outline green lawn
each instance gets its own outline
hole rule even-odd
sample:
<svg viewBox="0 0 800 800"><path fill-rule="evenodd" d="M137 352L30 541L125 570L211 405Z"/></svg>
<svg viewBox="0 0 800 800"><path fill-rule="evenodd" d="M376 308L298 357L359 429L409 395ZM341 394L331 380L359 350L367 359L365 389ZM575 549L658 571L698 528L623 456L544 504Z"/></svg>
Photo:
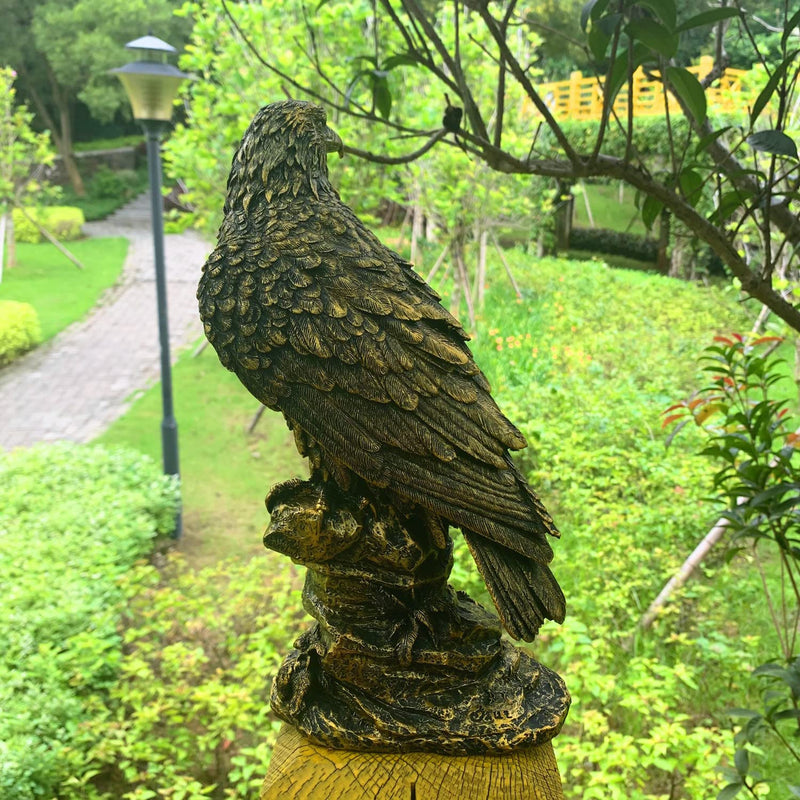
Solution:
<svg viewBox="0 0 800 800"><path fill-rule="evenodd" d="M280 415L266 410L253 433L247 434L246 429L259 406L241 385L236 377L221 366L213 349L209 346L195 359L188 350L174 367L174 388L175 412L178 425L184 511L184 536L179 546L195 566L203 566L230 555L249 555L265 552L260 540L268 517L262 500L273 483L308 474L296 450L293 438ZM160 426L161 418L160 386L156 385L142 394L134 403L131 410L98 439L99 443L127 445L161 460Z"/></svg>
<svg viewBox="0 0 800 800"><path fill-rule="evenodd" d="M17 244L17 266L4 270L0 291L0 299L20 301L30 303L38 313L44 342L72 323L83 318L97 303L103 292L117 282L121 274L128 248L128 240L121 238L104 239L90 239L68 243L67 248L84 264L84 269L79 269L51 244Z"/></svg>
<svg viewBox="0 0 800 800"><path fill-rule="evenodd" d="M629 187L624 187L621 199L619 183L607 184L584 184L575 185L573 224L578 227L587 228L593 227L620 231L644 236L647 232L635 203L635 191ZM584 188L595 226L590 225L583 189Z"/></svg>

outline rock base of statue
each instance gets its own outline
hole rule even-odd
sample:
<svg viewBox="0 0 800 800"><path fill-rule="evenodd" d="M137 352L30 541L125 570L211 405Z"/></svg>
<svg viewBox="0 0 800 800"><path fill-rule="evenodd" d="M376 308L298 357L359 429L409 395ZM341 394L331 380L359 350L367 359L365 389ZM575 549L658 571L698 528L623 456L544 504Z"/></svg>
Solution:
<svg viewBox="0 0 800 800"><path fill-rule="evenodd" d="M547 742L559 732L569 708L569 695L560 677L502 638L498 619L446 583L452 566L452 541L436 518L412 505L407 510L395 498L362 485L344 493L333 481L310 480L285 483L275 487L266 501L272 517L263 543L308 568L303 594L305 610L318 622L298 639L274 680L271 702L276 714L294 726L315 745L337 749L400 753L419 751L451 755L500 754Z"/></svg>

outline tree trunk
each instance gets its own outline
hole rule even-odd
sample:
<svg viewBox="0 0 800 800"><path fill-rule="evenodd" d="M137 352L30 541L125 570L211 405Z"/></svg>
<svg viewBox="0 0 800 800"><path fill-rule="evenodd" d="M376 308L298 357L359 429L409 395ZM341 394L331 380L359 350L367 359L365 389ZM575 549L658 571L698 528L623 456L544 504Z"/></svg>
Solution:
<svg viewBox="0 0 800 800"><path fill-rule="evenodd" d="M574 208L574 198L571 192L571 187L569 183L559 181L556 200L555 215L555 248L556 252L566 251L569 247L569 242L572 225L572 221Z"/></svg>
<svg viewBox="0 0 800 800"><path fill-rule="evenodd" d="M30 95L38 112L49 131L61 158L71 186L74 192L79 196L86 196L85 187L72 151L73 145L72 139L70 105L69 101L64 94L48 65L52 94L58 108L60 125L57 125L47 106L31 81L28 81Z"/></svg>
<svg viewBox="0 0 800 800"><path fill-rule="evenodd" d="M12 209L9 207L4 218L5 222L5 258L4 262L6 267L10 269L16 266L16 243L14 230L13 215Z"/></svg>
<svg viewBox="0 0 800 800"><path fill-rule="evenodd" d="M657 257L656 267L658 272L663 275L669 275L670 271L669 243L670 239L671 217L669 213L666 209L661 212L659 219L659 235Z"/></svg>

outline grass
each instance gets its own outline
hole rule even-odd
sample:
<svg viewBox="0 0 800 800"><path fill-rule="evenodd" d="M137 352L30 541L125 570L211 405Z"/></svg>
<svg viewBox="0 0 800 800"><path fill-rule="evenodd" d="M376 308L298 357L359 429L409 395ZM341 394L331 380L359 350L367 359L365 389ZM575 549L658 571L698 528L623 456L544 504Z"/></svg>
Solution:
<svg viewBox="0 0 800 800"><path fill-rule="evenodd" d="M173 379L179 435L184 508L184 538L180 545L194 565L202 566L224 557L239 554L249 555L262 551L260 536L268 517L261 501L272 484L307 472L304 464L297 454L292 437L280 415L266 410L252 435L245 431L259 406L234 376L220 365L212 348L207 346L196 359L187 350L174 366ZM158 384L136 396L130 410L97 440L101 443L127 445L160 459L161 402ZM611 287L625 295L640 284L650 286L654 277L642 273L610 273L618 278ZM504 381L493 374L490 352L484 352L486 331L472 345L481 364L502 396ZM508 320L520 313L512 300L503 312L489 300L485 313L487 328L492 318ZM516 276L525 284L525 270L536 269L519 249L512 251L517 263L512 263ZM685 283L659 278L681 296L703 291ZM529 308L518 321L519 330L532 330L533 318ZM685 358L699 354L700 343L695 353L684 354L683 365L693 374L695 366ZM498 285L507 287L503 271L493 273ZM604 304L614 306L614 299L606 296ZM586 265L586 269L605 269L600 265ZM447 303L448 287L441 287ZM551 291L548 287L537 303ZM619 345L623 349L629 345L622 340ZM664 407L674 400L666 397ZM626 307L623 314L635 313ZM616 319L612 327L622 324Z"/></svg>
<svg viewBox="0 0 800 800"><path fill-rule="evenodd" d="M264 552L261 538L267 519L263 499L273 483L308 474L295 448L293 437L279 414L265 410L252 435L245 430L259 406L241 385L236 377L221 366L213 349L209 346L195 359L188 350L179 359L173 371L175 413L178 424L184 518L184 534L179 546L194 567L202 567L230 555L248 556ZM128 413L112 425L97 441L104 444L127 445L160 460L160 433L161 405L160 388L158 384L139 395Z"/></svg>
<svg viewBox="0 0 800 800"><path fill-rule="evenodd" d="M130 135L122 136L109 139L99 139L86 142L75 142L73 146L74 152L83 152L118 149L124 147L134 147L140 145L143 140L142 134L132 134Z"/></svg>
<svg viewBox="0 0 800 800"><path fill-rule="evenodd" d="M645 236L647 232L635 203L635 192L629 187L624 188L621 202L619 184L590 184L584 183L576 186L574 205L573 225L585 228L593 227L620 231ZM585 192L594 222L594 227L590 222L582 188Z"/></svg>
<svg viewBox="0 0 800 800"><path fill-rule="evenodd" d="M68 248L84 265L84 269L78 269L59 251L49 243L31 244L17 243L17 266L4 270L0 291L0 299L13 300L30 303L39 315L44 342L48 340L72 323L83 318L97 303L104 291L115 284L120 277L127 252L128 242L124 238L90 239L69 243Z"/></svg>

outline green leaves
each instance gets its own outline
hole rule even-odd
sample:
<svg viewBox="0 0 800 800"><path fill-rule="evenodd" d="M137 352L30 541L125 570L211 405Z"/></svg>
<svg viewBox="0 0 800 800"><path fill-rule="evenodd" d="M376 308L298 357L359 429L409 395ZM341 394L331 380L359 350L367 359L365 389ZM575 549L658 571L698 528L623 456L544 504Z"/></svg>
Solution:
<svg viewBox="0 0 800 800"><path fill-rule="evenodd" d="M102 704L119 668L121 645L117 628L122 611L123 593L120 585L137 560L150 555L155 537L175 524L176 486L152 461L136 453L85 447L51 446L0 454L0 583L6 590L0 594L0 709L0 739L4 744L0 781L0 795L18 797L66 797L59 782L71 773L70 757L77 772L76 742L90 706Z"/></svg>
<svg viewBox="0 0 800 800"><path fill-rule="evenodd" d="M747 141L754 150L770 153L776 155L788 156L797 159L798 157L798 152L796 144L789 136L782 131L776 130L766 130L752 134L747 137Z"/></svg>
<svg viewBox="0 0 800 800"><path fill-rule="evenodd" d="M401 66L418 66L418 60L409 54L400 53L387 57L382 63L378 62L374 56L354 56L351 61L366 61L374 66L370 69L364 69L357 72L350 82L345 93L345 103L349 104L352 100L352 96L359 82L364 78L368 80L371 90L373 107L382 118L388 119L391 113L393 99L389 82L389 78L391 70Z"/></svg>
<svg viewBox="0 0 800 800"><path fill-rule="evenodd" d="M754 103L750 116L750 122L751 126L755 124L761 113L774 94L781 80L786 74L787 69L794 61L799 51L795 50L786 57L775 69Z"/></svg>
<svg viewBox="0 0 800 800"><path fill-rule="evenodd" d="M652 50L666 58L671 58L677 51L679 40L675 33L664 25L652 19L644 18L638 18L630 21L626 28L627 33L635 40L640 41Z"/></svg>
<svg viewBox="0 0 800 800"><path fill-rule="evenodd" d="M647 196L642 205L642 219L645 225L648 229L652 229L654 223L660 214L664 207L662 202L651 196Z"/></svg>
<svg viewBox="0 0 800 800"><path fill-rule="evenodd" d="M710 26L718 23L727 19L731 19L739 16L740 13L737 7L721 7L702 12L690 18L679 25L675 30L679 33L699 27Z"/></svg>
<svg viewBox="0 0 800 800"><path fill-rule="evenodd" d="M667 67L666 77L676 94L683 102L698 125L705 121L707 114L707 102L704 89L697 78L686 69L679 67Z"/></svg>

